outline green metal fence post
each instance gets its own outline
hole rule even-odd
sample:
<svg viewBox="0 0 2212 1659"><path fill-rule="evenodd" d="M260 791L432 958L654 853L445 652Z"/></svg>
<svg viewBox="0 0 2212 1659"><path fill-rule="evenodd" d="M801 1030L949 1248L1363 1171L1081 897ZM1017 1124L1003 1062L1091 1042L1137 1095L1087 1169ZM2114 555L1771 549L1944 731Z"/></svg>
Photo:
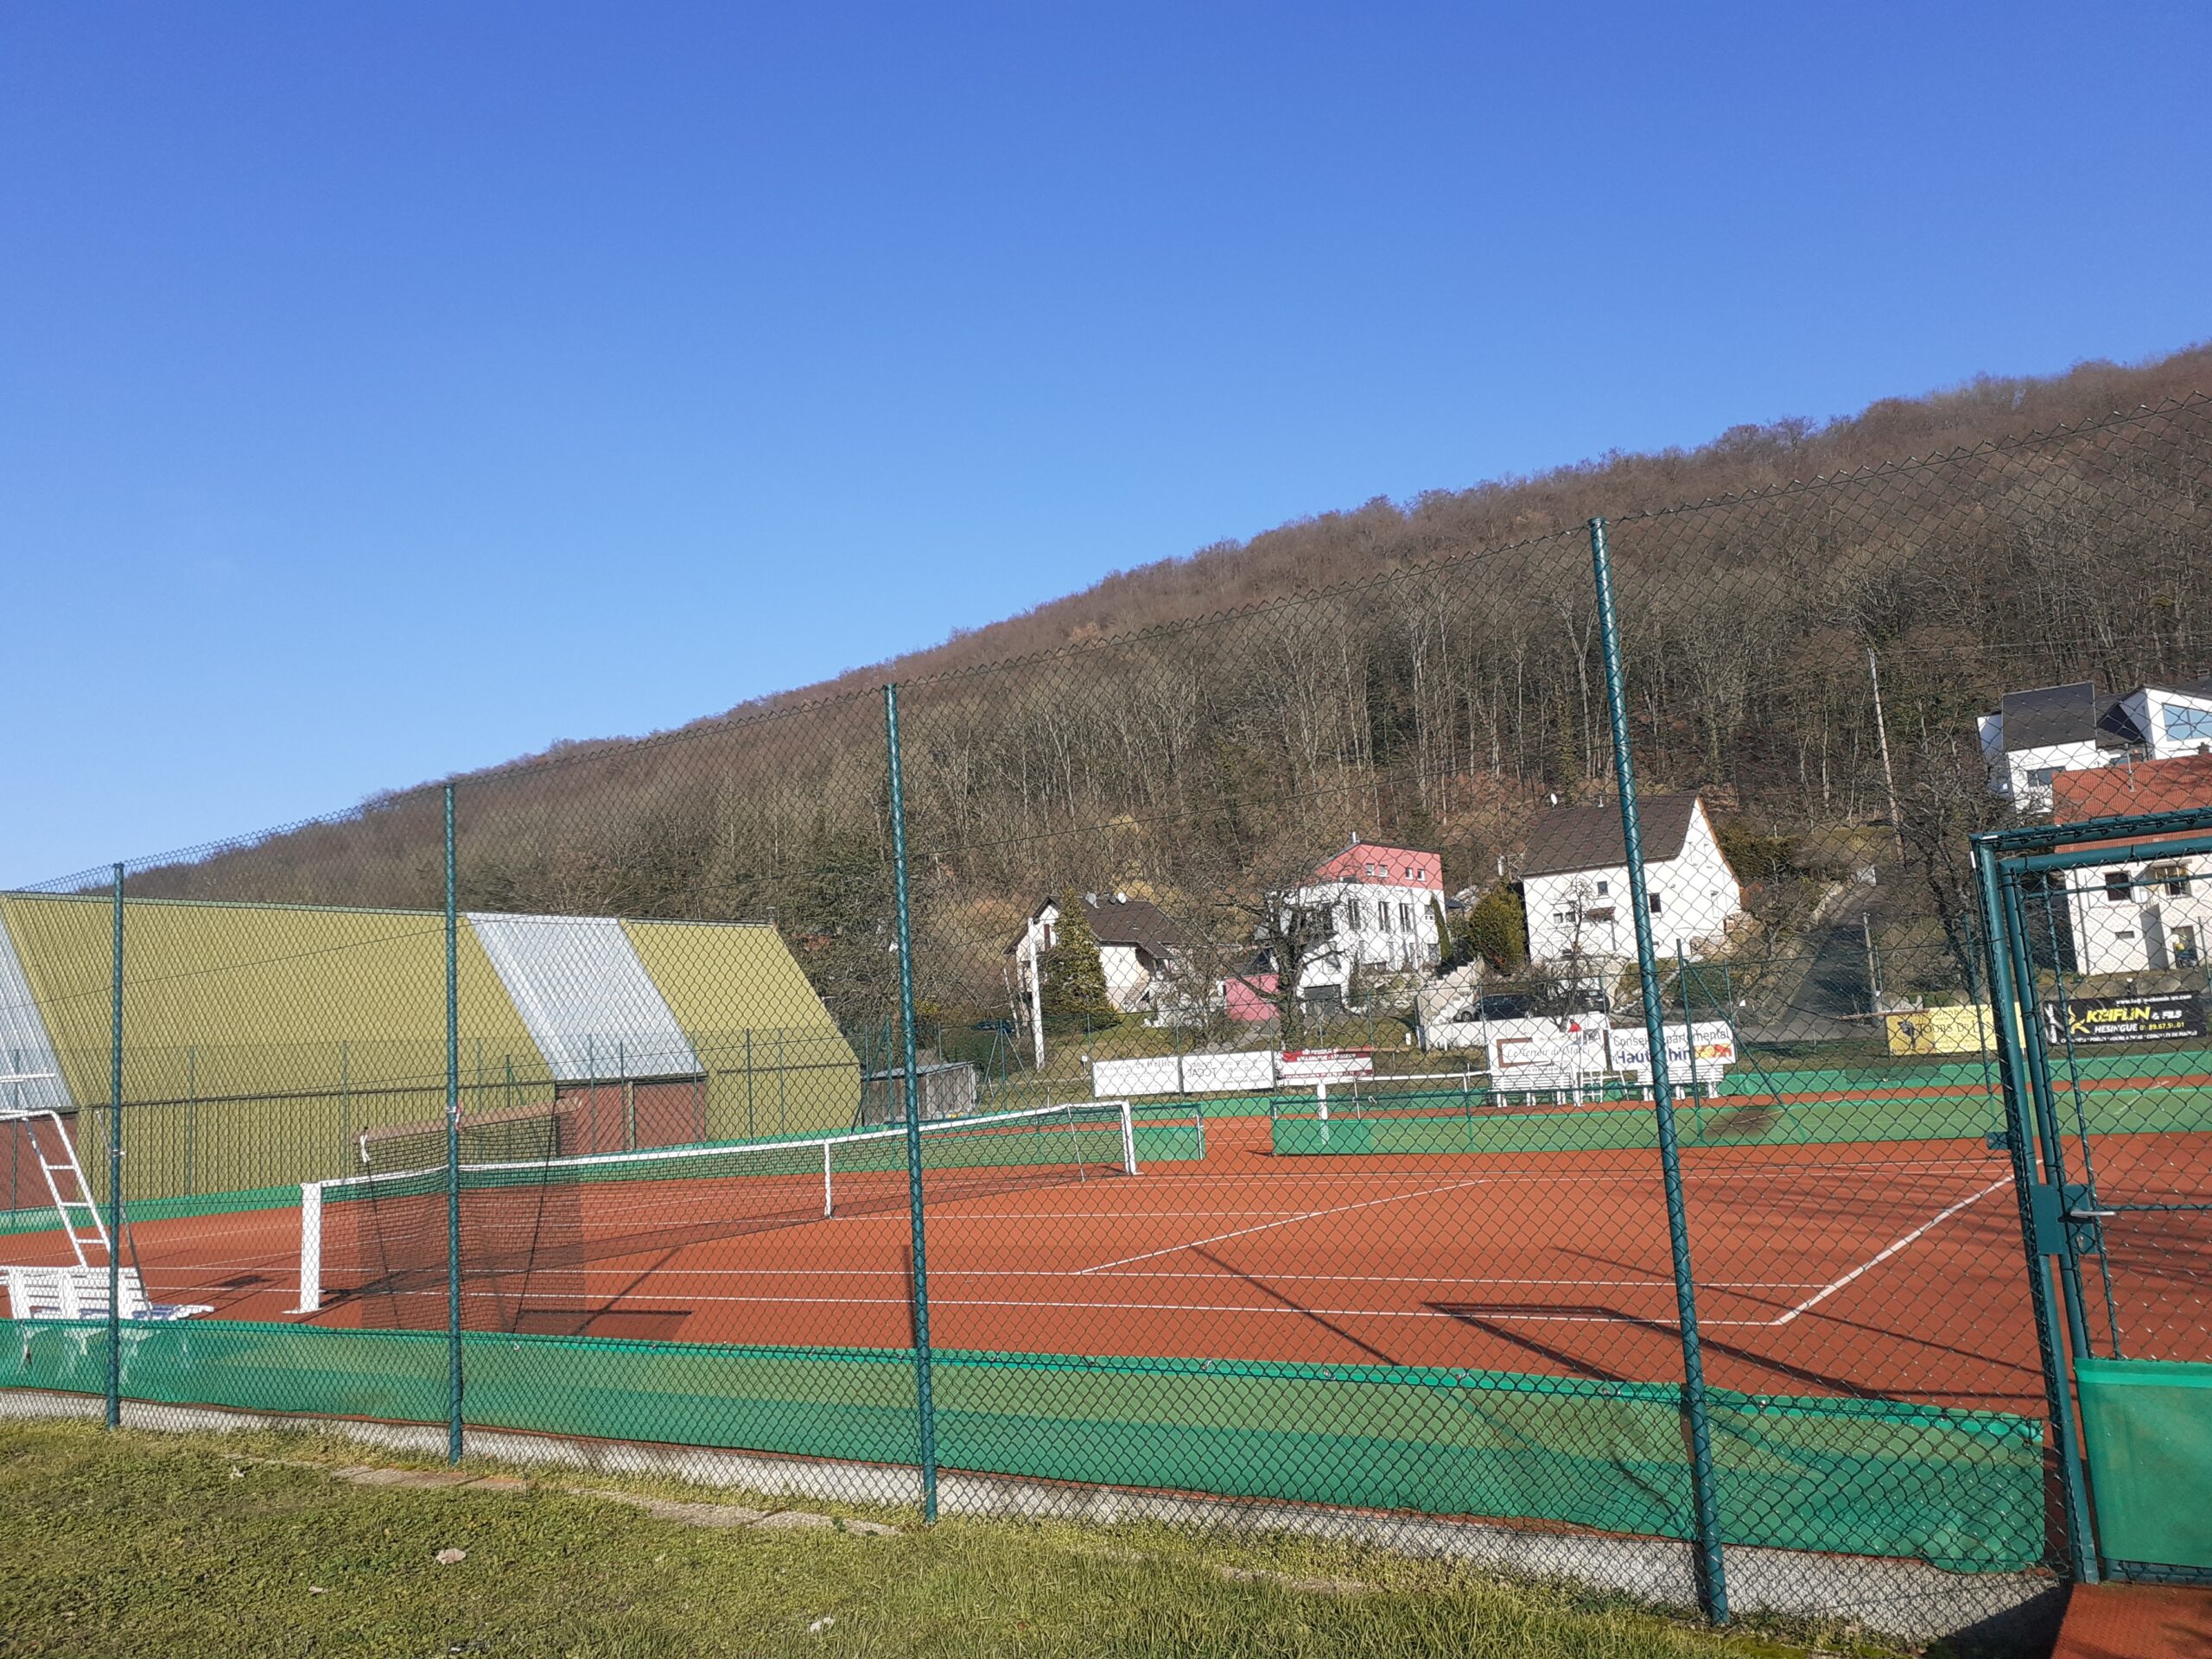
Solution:
<svg viewBox="0 0 2212 1659"><path fill-rule="evenodd" d="M2045 1179L2063 1192L2069 1179L2059 1112L2050 1079L2050 1057L2044 1038L2041 988L2018 876L1999 866L1997 880L2016 990L2022 997L2021 1029L2016 1034L2023 1053L2025 1090L2031 1109L2031 1124L2038 1136ZM2058 1230L2061 1253L2056 1255L2063 1305L2071 1351L2081 1356L2093 1351L2088 1334L2078 1258L2071 1229Z"/></svg>
<svg viewBox="0 0 2212 1659"><path fill-rule="evenodd" d="M124 865L113 865L111 1090L109 1118L107 1217L108 1247L108 1341L105 1401L105 1425L112 1429L120 1426L121 1374L121 1258L124 1213L122 1190L123 1141L122 1114L124 1079Z"/></svg>
<svg viewBox="0 0 2212 1659"><path fill-rule="evenodd" d="M1666 1199L1684 1371L1683 1402L1690 1429L1693 1493L1701 1601L1708 1616L1718 1622L1728 1618L1725 1570L1690 1249L1664 1037L1665 1014L1651 926L1627 715L1622 652L1604 518L1588 522L1615 772L1635 931L1644 1020L1650 1051L1650 1076Z"/></svg>
<svg viewBox="0 0 2212 1659"><path fill-rule="evenodd" d="M919 1454L925 1521L933 1522L938 1513L938 1482L921 1157L918 1054L916 1046L911 920L897 685L885 685L889 802L893 844L905 1109L912 1243L913 1320Z"/></svg>
<svg viewBox="0 0 2212 1659"><path fill-rule="evenodd" d="M446 1135L448 1461L456 1465L464 1456L463 1407L464 1382L461 1336L461 1227L460 1187L460 1065L458 983L458 931L454 788L450 783L443 789L445 986L447 1051Z"/></svg>
<svg viewBox="0 0 2212 1659"><path fill-rule="evenodd" d="M1980 970L1986 946L1973 912L1967 915L1969 1007L1976 1026L1976 1045L1987 1103L1996 1109L1997 1117L1993 1134L2006 1133L2003 1107L1993 1073L1990 1044L1993 1032L1984 1028L1983 988ZM1993 993L1986 1012L1992 1027L1996 1016Z"/></svg>
<svg viewBox="0 0 2212 1659"><path fill-rule="evenodd" d="M2031 1119L2037 1115L2025 1084L2029 1065L2022 1040L2023 1023L2040 1017L2040 1008L2022 999L2014 975L2015 960L2006 944L2009 917L2000 893L1996 849L1992 838L1980 834L1969 838L1982 912L1981 940L1991 995L1991 1020L2006 1116L2008 1143L2048 1411L2056 1444L2070 1567L2077 1582L2097 1582L2096 1556L2088 1543L2087 1497L2074 1432L2069 1391L2050 1299L2050 1272L2037 1243L2033 1206L2039 1135Z"/></svg>

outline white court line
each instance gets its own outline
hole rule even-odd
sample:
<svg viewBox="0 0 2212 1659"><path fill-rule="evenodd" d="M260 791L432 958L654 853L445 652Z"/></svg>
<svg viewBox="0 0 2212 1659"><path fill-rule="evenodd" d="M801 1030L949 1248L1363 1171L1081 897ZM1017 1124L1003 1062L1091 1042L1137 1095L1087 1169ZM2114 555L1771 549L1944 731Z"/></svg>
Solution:
<svg viewBox="0 0 2212 1659"><path fill-rule="evenodd" d="M1300 1222L1391 1203L1437 1195L1487 1183L1480 1177L1417 1192L1395 1194L1304 1213L1141 1254L1077 1270L1077 1276L1098 1273L1136 1262Z"/></svg>
<svg viewBox="0 0 2212 1659"><path fill-rule="evenodd" d="M996 1310L1049 1309L1090 1313L1147 1312L1210 1319L1220 1313L1303 1319L1317 1316L1344 1319L1437 1320L1465 1324L1471 1319L1588 1325L1632 1323L1662 1330L1674 1325L1673 1318L1657 1314L1643 1319L1616 1313L1541 1315L1429 1308L1309 1307L1279 1305L1166 1303L948 1297L932 1294L931 1307ZM683 1299L688 1306L803 1306L820 1308L911 1307L907 1296L842 1296L832 1299L803 1295L732 1294L709 1295L688 1294ZM486 1288L467 1288L463 1294L476 1300L515 1300L511 1294ZM1770 1327L1773 1321L1700 1319L1701 1326ZM416 1296L443 1296L442 1285L409 1294ZM601 1312L650 1311L617 1305ZM652 1300L649 1287L632 1300L642 1302Z"/></svg>
<svg viewBox="0 0 2212 1659"><path fill-rule="evenodd" d="M1784 1326L1924 1236L1938 1225L1993 1193L2012 1185L2011 1173L1947 1207L1924 1224L1897 1239L1872 1257L1774 1319L1762 1320L1700 1319L1700 1326L1770 1329ZM1625 1316L1610 1315L1551 1314L1471 1309L1462 1311L1490 1319L1540 1323L1575 1323L1616 1322ZM1678 1321L1670 1319L1650 1321L1656 1324L1675 1325Z"/></svg>
<svg viewBox="0 0 2212 1659"><path fill-rule="evenodd" d="M1943 1222L1988 1196L2012 1184L2012 1176L2009 1173L1942 1211L1927 1223L1898 1238L1874 1256L1821 1289L1816 1294L1796 1305L1770 1324L1776 1326L1787 1325L1914 1243Z"/></svg>

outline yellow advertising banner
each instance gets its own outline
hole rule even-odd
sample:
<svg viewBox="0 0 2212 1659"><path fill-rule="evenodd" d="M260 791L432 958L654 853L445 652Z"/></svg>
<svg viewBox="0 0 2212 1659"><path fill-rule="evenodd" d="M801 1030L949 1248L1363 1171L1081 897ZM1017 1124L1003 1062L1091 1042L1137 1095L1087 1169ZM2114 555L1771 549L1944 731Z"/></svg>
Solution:
<svg viewBox="0 0 2212 1659"><path fill-rule="evenodd" d="M1895 1056L1927 1056L1981 1052L1994 1048L1994 1028L1991 1010L1986 1004L1964 1007L1944 1007L1885 1015L1888 1052Z"/></svg>

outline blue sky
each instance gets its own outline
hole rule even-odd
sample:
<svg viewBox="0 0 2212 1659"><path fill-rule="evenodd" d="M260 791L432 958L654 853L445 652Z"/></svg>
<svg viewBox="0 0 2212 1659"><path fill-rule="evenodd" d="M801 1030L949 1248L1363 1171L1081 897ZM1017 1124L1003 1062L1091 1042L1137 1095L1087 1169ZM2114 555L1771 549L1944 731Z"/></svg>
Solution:
<svg viewBox="0 0 2212 1659"><path fill-rule="evenodd" d="M2212 130L2202 106L2212 12L2200 4L1941 6L1012 5L156 4L0 10L0 583L9 666L0 883L240 832L569 738L654 729L943 638L1132 566L1315 512L1624 449L1697 442L1738 421L1833 414L1967 378L2152 354L2212 334Z"/></svg>

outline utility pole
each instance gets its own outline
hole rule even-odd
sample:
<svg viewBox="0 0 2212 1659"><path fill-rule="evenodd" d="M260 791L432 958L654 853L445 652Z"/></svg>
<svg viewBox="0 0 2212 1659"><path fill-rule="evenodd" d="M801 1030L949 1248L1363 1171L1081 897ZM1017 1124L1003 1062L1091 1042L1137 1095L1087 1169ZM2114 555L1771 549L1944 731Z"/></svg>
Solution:
<svg viewBox="0 0 2212 1659"><path fill-rule="evenodd" d="M1891 765L1876 653L1871 641L1866 645L1878 738L1878 747L1884 776L1890 823L1902 859L1905 853L1905 844Z"/></svg>
<svg viewBox="0 0 2212 1659"><path fill-rule="evenodd" d="M1029 1000L1035 1069L1041 1074L1046 1064L1046 1041L1042 1020L1041 988L1041 964L1039 957L1039 938L1041 924L1033 918L1028 928L1027 939L1029 958Z"/></svg>

